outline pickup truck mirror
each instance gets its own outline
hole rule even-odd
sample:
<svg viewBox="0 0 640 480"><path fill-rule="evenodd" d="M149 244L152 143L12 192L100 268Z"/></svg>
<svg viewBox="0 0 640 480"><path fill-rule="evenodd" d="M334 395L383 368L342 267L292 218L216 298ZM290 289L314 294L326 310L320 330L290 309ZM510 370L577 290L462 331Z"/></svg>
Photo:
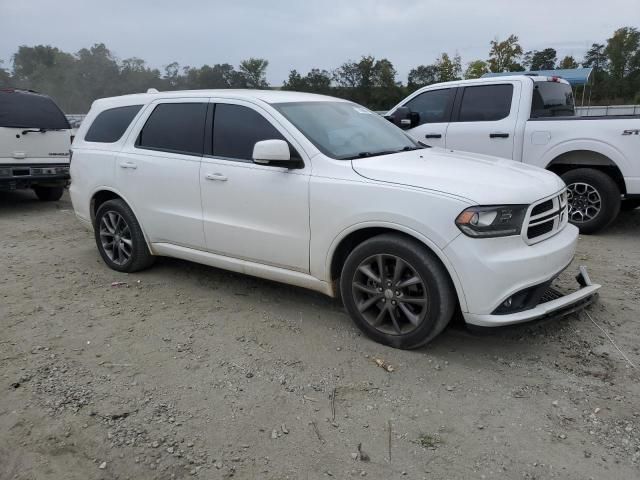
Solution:
<svg viewBox="0 0 640 480"><path fill-rule="evenodd" d="M292 158L289 145L285 140L278 139L267 140L259 141L255 143L252 155L253 162L257 164L277 166L291 169L298 168L302 168L303 164L300 158Z"/></svg>
<svg viewBox="0 0 640 480"><path fill-rule="evenodd" d="M400 128L404 129L408 129L413 128L418 125L420 121L420 117L417 112L413 112L407 107L400 107L395 110L393 114L384 117L386 118Z"/></svg>

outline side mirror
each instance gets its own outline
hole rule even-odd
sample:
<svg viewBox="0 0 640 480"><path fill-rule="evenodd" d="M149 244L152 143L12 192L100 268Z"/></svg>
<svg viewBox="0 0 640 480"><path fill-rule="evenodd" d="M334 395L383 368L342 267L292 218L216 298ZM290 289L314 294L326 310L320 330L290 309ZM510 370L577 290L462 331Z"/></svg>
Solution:
<svg viewBox="0 0 640 480"><path fill-rule="evenodd" d="M409 129L414 127L418 125L420 121L420 117L417 112L413 112L407 107L400 107L395 110L393 114L385 117L386 118L400 128L405 129Z"/></svg>
<svg viewBox="0 0 640 480"><path fill-rule="evenodd" d="M278 139L274 139L272 140L264 140L255 143L252 156L254 163L264 165L269 165L287 168L301 168L301 159L291 158L291 155L289 145L286 141Z"/></svg>

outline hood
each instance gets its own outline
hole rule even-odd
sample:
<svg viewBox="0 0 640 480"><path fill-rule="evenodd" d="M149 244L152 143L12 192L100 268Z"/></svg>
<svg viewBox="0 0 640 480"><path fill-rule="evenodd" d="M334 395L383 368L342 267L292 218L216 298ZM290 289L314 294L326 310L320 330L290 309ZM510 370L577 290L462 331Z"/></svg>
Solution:
<svg viewBox="0 0 640 480"><path fill-rule="evenodd" d="M361 176L373 180L427 189L461 197L476 205L529 204L553 194L565 187L564 182L555 174L540 168L505 159L477 154L467 153L435 148L429 148L420 150L352 160L353 169Z"/></svg>

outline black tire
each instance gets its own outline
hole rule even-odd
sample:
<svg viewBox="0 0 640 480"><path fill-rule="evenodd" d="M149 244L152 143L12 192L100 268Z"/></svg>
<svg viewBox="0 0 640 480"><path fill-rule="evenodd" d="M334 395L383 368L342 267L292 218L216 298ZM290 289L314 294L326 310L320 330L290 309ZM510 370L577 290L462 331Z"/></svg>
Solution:
<svg viewBox="0 0 640 480"><path fill-rule="evenodd" d="M64 192L64 187L60 186L56 187L34 186L33 189L36 195L40 201L58 201L62 196Z"/></svg>
<svg viewBox="0 0 640 480"><path fill-rule="evenodd" d="M563 173L562 178L568 186L570 204L569 221L578 227L581 233L590 234L602 230L616 218L620 210L621 204L621 193L615 181L608 175L598 170L587 168L580 168ZM595 214L596 208L584 206L590 203L590 198L599 198L599 209ZM587 192L583 195L578 193Z"/></svg>
<svg viewBox="0 0 640 480"><path fill-rule="evenodd" d="M142 231L138 222L130 208L123 200L115 199L107 201L100 205L96 212L94 228L95 239L100 254L104 261L111 269L122 272L136 272L150 267L156 259L149 251ZM112 234L103 222L108 222L113 227L112 218L120 218L117 223L118 229ZM129 242L125 245L120 243L123 249L126 247L127 256L124 251L109 244L108 238L112 238L114 242Z"/></svg>
<svg viewBox="0 0 640 480"><path fill-rule="evenodd" d="M621 206L621 210L624 211L631 211L639 207L640 207L640 199L634 198L632 199L628 199L622 200Z"/></svg>
<svg viewBox="0 0 640 480"><path fill-rule="evenodd" d="M343 302L353 321L364 333L377 342L401 349L414 349L427 344L442 332L452 318L456 304L455 291L448 273L432 252L415 240L396 234L382 234L360 244L350 253L343 267L340 282L340 289ZM383 288L368 275L372 272L374 277L380 272L378 257L382 257L382 276L378 276ZM400 270L405 277L391 278L398 265L398 258L405 264ZM420 297L428 299L424 305L413 305ZM383 323L375 326L371 323L374 316L376 322L381 317ZM410 283L416 277L421 284ZM372 285L363 285L363 278ZM370 302L370 306L361 311L364 305ZM409 315L414 318L415 322L409 322ZM411 286L402 287L403 283ZM367 270L370 261L371 269Z"/></svg>

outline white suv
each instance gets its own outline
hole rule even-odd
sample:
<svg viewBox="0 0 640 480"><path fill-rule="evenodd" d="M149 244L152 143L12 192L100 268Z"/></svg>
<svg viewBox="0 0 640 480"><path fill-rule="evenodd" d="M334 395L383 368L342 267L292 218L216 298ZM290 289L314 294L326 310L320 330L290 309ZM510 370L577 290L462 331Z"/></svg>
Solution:
<svg viewBox="0 0 640 480"><path fill-rule="evenodd" d="M578 229L567 223L565 183L553 173L507 160L429 148L411 139L400 129L362 106L336 98L291 92L219 90L137 94L95 101L73 144L71 197L78 217L94 230L99 253L110 268L130 273L150 266L157 255L176 257L320 291L331 296L340 296L355 323L374 340L400 348L416 348L436 337L459 308L467 323L485 327L511 324L575 310L592 301L600 285L592 285L584 269L578 277L582 288L564 296L549 285L574 257Z"/></svg>

